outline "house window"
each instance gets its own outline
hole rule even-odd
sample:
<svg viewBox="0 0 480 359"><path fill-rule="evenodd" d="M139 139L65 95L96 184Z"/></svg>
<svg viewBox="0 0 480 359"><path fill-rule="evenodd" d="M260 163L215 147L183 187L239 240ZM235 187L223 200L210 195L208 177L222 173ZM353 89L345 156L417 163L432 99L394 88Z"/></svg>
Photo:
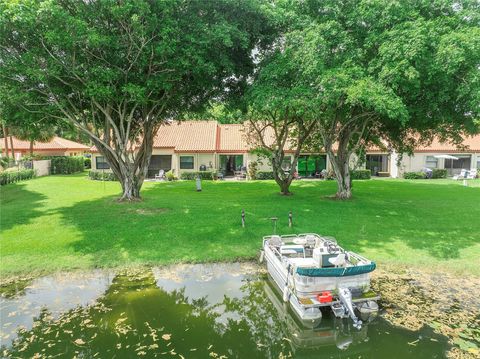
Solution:
<svg viewBox="0 0 480 359"><path fill-rule="evenodd" d="M108 163L106 161L104 156L97 156L96 159L96 169L110 169L110 167Z"/></svg>
<svg viewBox="0 0 480 359"><path fill-rule="evenodd" d="M438 166L438 158L437 158L433 156L427 156L426 159L426 167L429 168L437 168Z"/></svg>
<svg viewBox="0 0 480 359"><path fill-rule="evenodd" d="M286 171L289 171L291 168L292 161L291 160L291 156L286 156L283 158L282 165L282 169Z"/></svg>
<svg viewBox="0 0 480 359"><path fill-rule="evenodd" d="M192 156L180 156L180 169L194 169L194 157Z"/></svg>
<svg viewBox="0 0 480 359"><path fill-rule="evenodd" d="M453 155L458 159L445 159L445 168L462 169L470 169L471 167L471 156L469 155Z"/></svg>

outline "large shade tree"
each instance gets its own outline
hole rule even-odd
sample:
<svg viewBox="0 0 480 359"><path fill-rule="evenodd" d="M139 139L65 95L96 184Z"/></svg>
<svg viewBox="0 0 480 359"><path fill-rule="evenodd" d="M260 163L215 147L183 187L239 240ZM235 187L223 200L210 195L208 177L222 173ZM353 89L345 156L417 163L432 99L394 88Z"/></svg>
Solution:
<svg viewBox="0 0 480 359"><path fill-rule="evenodd" d="M433 1L408 0L399 2L376 0L310 0L301 2L278 1L277 6L287 24L285 32L277 42L277 51L297 67L290 86L301 90L305 106L304 111L317 120L317 137L329 157L338 181L337 199L351 198L350 163L351 155L358 150L383 141L400 153L411 151L415 144L431 141L434 136L456 143L462 142L462 135L479 131L475 123L480 114L480 15L478 2L449 0ZM284 77L278 75L271 88L284 85Z"/></svg>
<svg viewBox="0 0 480 359"><path fill-rule="evenodd" d="M237 91L253 68L252 49L261 47L261 37L267 24L259 1L249 0L243 1L229 0L201 1L167 0L163 1L147 0L42 1L24 0L14 1L0 0L0 77L12 94L22 96L22 111L38 113L46 117L67 121L86 134L105 158L120 181L123 189L122 199L131 200L140 198L140 190L147 172L155 133L166 120L179 116L182 112L198 110L213 97L221 97L222 93Z"/></svg>
<svg viewBox="0 0 480 359"><path fill-rule="evenodd" d="M264 58L256 74L253 83L247 92L246 99L249 105L248 119L246 123L247 133L247 139L254 148L267 156L272 166L273 176L283 195L290 195L290 186L295 176L298 159L301 152L313 132L316 122L311 115L308 92L303 86L297 86L296 75L298 68L295 62L291 61L289 50L284 48L284 51L274 51Z"/></svg>

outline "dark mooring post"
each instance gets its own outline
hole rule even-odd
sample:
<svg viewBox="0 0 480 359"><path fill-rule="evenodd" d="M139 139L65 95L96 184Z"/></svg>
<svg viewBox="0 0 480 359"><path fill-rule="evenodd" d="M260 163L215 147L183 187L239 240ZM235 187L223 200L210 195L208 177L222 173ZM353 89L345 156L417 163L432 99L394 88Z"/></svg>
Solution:
<svg viewBox="0 0 480 359"><path fill-rule="evenodd" d="M276 217L269 218L272 220L273 226L273 233L275 236L276 232L276 226L278 218L277 217Z"/></svg>
<svg viewBox="0 0 480 359"><path fill-rule="evenodd" d="M293 227L293 220L292 211L289 211L288 218L289 227Z"/></svg>
<svg viewBox="0 0 480 359"><path fill-rule="evenodd" d="M245 212L243 208L241 214L242 227L245 227Z"/></svg>

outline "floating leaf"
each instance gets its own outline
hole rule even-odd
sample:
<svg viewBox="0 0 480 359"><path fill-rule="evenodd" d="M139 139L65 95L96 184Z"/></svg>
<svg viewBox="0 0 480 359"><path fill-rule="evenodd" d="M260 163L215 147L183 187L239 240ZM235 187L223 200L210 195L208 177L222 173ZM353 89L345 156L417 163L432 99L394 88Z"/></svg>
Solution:
<svg viewBox="0 0 480 359"><path fill-rule="evenodd" d="M76 339L74 342L75 344L79 345L83 345L86 343L81 339Z"/></svg>

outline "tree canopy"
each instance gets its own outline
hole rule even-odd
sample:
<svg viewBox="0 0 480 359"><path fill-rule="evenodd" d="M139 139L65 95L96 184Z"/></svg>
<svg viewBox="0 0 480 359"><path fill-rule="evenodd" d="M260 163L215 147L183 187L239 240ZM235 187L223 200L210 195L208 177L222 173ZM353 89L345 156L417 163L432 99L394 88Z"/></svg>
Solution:
<svg viewBox="0 0 480 359"><path fill-rule="evenodd" d="M401 153L411 151L415 144L429 141L435 136L458 144L462 139L462 135L478 131L477 122L480 111L480 50L479 3L474 1L457 2L452 0L391 2L364 0L337 1L333 0L311 0L301 2L281 1L277 2L280 21L284 21L284 33L277 39L275 48L265 53L263 64L271 74L269 83L262 85L263 102L274 112L286 104L295 108L295 112L305 119L315 119L317 123L317 139L331 160L338 182L337 198L347 198L351 196L349 165L352 153L371 144L382 145L388 142L388 147Z"/></svg>
<svg viewBox="0 0 480 359"><path fill-rule="evenodd" d="M239 91L254 68L252 50L262 46L263 35L268 25L260 2L251 0L238 2L233 0L206 1L100 0L84 2L71 0L59 2L23 0L17 1L1 0L0 5L0 76L17 102L21 96L21 110L67 121L88 135L97 148L105 157L122 184L124 200L138 198L151 156L153 138L159 126L168 119L179 116L182 112L200 110L212 97L222 97L225 93Z"/></svg>

